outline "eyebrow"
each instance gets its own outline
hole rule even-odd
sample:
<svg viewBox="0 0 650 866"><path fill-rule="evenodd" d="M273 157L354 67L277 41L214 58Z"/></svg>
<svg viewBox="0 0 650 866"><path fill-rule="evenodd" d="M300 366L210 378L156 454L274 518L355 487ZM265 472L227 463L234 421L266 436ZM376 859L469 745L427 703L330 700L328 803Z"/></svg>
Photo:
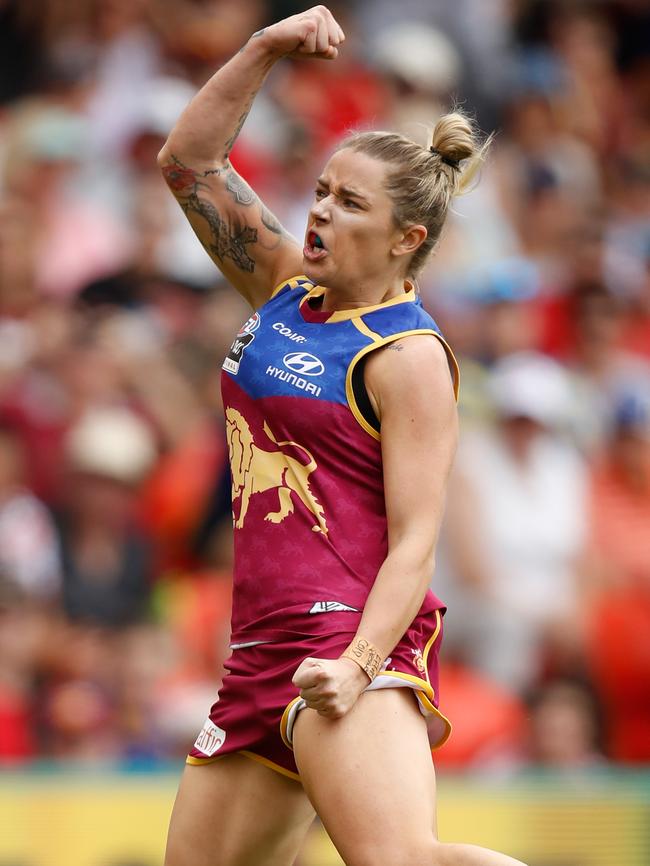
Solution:
<svg viewBox="0 0 650 866"><path fill-rule="evenodd" d="M369 200L366 196L350 187L344 186L338 186L338 192L339 196L357 198L369 204ZM316 181L320 185L329 188L330 184L323 178L321 177Z"/></svg>

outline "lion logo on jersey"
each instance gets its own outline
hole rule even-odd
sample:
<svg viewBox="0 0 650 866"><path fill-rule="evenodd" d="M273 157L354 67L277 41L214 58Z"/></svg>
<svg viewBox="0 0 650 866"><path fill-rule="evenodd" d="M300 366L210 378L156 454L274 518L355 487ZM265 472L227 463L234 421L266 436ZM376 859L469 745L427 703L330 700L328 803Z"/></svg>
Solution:
<svg viewBox="0 0 650 866"><path fill-rule="evenodd" d="M256 445L248 423L239 411L231 407L226 410L226 429L232 476L232 500L240 499L239 515L234 522L235 528L243 528L252 495L277 488L279 499L279 510L269 512L264 519L273 523L280 523L295 510L291 493L295 493L315 518L316 523L311 530L327 534L327 527L323 509L312 492L309 482L309 475L318 467L312 455L305 447L290 441L277 441L268 425L264 421L264 431L270 440L279 447L292 446L305 454L309 462L305 464L282 451L266 451Z"/></svg>

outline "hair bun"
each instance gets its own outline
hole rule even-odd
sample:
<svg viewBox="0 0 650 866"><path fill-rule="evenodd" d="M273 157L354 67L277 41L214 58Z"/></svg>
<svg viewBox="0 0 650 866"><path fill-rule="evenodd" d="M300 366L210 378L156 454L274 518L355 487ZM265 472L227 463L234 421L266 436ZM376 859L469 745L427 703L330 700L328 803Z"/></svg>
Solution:
<svg viewBox="0 0 650 866"><path fill-rule="evenodd" d="M454 112L441 116L434 127L430 149L432 153L438 153L443 162L457 169L461 160L474 156L480 148L477 132L471 120L459 112Z"/></svg>
<svg viewBox="0 0 650 866"><path fill-rule="evenodd" d="M460 165L459 161L450 158L444 155L438 150L432 146L429 149L431 153L440 156L441 160L446 164L455 169L459 169Z"/></svg>

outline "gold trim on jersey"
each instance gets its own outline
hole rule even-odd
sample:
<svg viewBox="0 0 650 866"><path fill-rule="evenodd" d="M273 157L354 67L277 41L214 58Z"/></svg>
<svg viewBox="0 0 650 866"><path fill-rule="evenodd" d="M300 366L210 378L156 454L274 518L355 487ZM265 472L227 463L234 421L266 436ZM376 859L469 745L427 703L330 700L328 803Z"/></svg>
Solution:
<svg viewBox="0 0 650 866"><path fill-rule="evenodd" d="M276 296L281 290L287 286L289 286L291 290L298 288L302 285L299 281L308 279L307 275L299 275L282 281L274 288L270 295L268 300L270 300ZM310 280L309 284L313 286Z"/></svg>
<svg viewBox="0 0 650 866"><path fill-rule="evenodd" d="M416 296L414 287L409 290L382 303L369 306L357 308L332 311L323 324L338 323L349 320L353 320L372 312L400 304L414 301ZM315 285L300 301L300 306L315 298L320 297L326 292L324 287Z"/></svg>
<svg viewBox="0 0 650 866"><path fill-rule="evenodd" d="M363 335L368 337L374 341L381 340L381 335L371 330L363 320L361 317L351 319L353 324Z"/></svg>
<svg viewBox="0 0 650 866"><path fill-rule="evenodd" d="M416 296L414 288L382 303L370 306L348 310L340 310L332 312L326 323L339 322L359 317L365 315L374 311L390 307L400 304L414 301Z"/></svg>
<svg viewBox="0 0 650 866"><path fill-rule="evenodd" d="M346 395L349 407L360 426L370 435L377 440L381 440L380 433L369 424L361 412L356 402L352 386L352 374L357 363L368 353L405 337L414 335L425 334L433 335L440 341L446 352L452 375L455 399L458 400L459 380L459 366L451 348L444 338L436 331L432 329L415 329L390 335L374 341L360 350L353 358L348 367L346 378Z"/></svg>

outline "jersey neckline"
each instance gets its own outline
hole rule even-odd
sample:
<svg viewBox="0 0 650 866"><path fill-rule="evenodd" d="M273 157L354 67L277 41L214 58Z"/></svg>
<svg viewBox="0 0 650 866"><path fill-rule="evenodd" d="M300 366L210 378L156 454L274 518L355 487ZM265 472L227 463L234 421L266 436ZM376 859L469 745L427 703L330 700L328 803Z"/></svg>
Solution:
<svg viewBox="0 0 650 866"><path fill-rule="evenodd" d="M305 322L326 324L335 323L355 319L378 310L401 304L415 301L415 291L413 287L404 293L379 304L358 308L330 311L315 310L309 305L309 300L322 296L326 288L317 285L305 293L299 304L299 310Z"/></svg>

